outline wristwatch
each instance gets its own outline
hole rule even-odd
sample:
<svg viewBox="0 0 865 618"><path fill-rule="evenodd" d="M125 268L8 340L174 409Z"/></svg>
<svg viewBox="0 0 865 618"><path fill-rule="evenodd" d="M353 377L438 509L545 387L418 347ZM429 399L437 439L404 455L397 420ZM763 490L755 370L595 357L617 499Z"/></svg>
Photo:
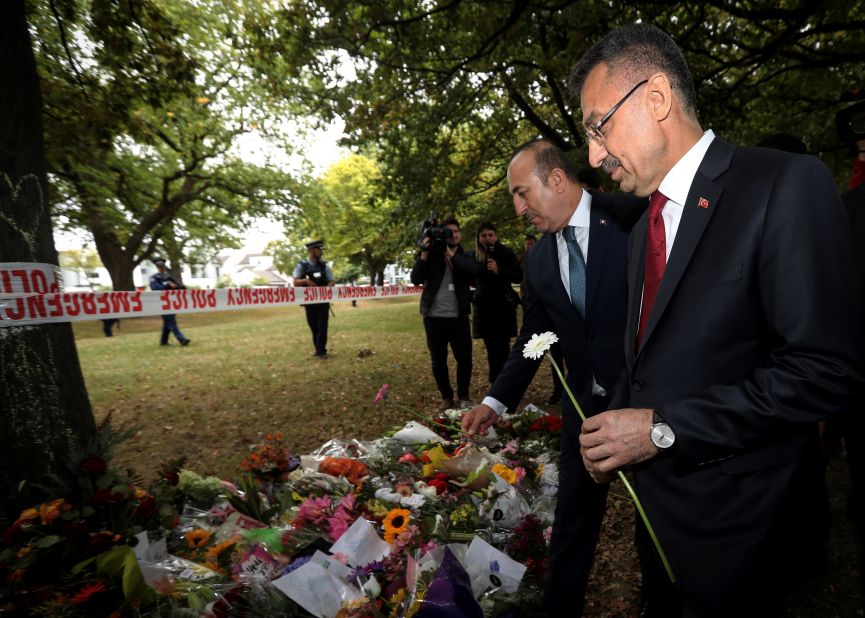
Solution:
<svg viewBox="0 0 865 618"><path fill-rule="evenodd" d="M653 411L653 420L651 428L650 437L652 442L659 451L664 451L670 448L675 443L675 434L670 426L657 411Z"/></svg>

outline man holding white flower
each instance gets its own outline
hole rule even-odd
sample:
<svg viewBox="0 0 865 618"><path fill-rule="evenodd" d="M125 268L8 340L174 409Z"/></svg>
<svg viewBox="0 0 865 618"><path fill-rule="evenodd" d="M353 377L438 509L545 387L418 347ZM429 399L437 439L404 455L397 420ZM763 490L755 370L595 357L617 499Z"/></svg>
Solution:
<svg viewBox="0 0 865 618"><path fill-rule="evenodd" d="M556 331L569 373L567 381L583 410L589 415L606 409L611 392L624 364L623 343L626 309L626 254L629 228L647 202L638 198L589 193L581 188L575 167L553 143L539 138L517 148L508 168L508 181L516 212L545 234L526 256L524 317L521 331L504 367L481 405L466 413L461 426L470 433L485 433L506 410L514 411L540 365L540 358L525 358L522 350L533 334ZM580 420L568 396L563 399L563 424L558 495L543 608L552 616L579 616L606 502L607 485L597 486L585 471L579 452Z"/></svg>
<svg viewBox="0 0 865 618"><path fill-rule="evenodd" d="M826 167L816 158L765 149L737 147L700 128L693 81L682 53L668 35L648 24L632 24L609 33L578 62L571 75L571 91L580 93L590 164L604 169L624 190L651 197L648 213L634 227L629 254L629 299L625 346L626 368L608 412L586 419L580 440L586 468L601 483L616 471L632 465L637 493L678 580L673 585L662 571L657 552L638 534L647 606L642 615L656 617L776 617L785 597L819 560L820 518L812 505L818 500L822 470L817 421L846 407L861 378L860 330L852 300L852 246L835 184Z"/></svg>

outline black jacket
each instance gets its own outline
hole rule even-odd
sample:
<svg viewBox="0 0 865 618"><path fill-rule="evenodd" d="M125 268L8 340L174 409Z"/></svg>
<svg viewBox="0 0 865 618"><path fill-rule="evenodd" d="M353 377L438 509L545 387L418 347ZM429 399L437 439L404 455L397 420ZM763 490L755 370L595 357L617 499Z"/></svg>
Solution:
<svg viewBox="0 0 865 618"><path fill-rule="evenodd" d="M414 285L425 285L420 301L420 313L426 317L431 307L444 275L444 270L447 266L444 253L430 251L427 260L422 260L418 252L410 277L411 281ZM473 255L466 254L461 247L457 247L457 252L451 260L454 288L457 297L459 316L470 314L471 306L471 297L470 284L478 274L479 265Z"/></svg>
<svg viewBox="0 0 865 618"><path fill-rule="evenodd" d="M493 256L497 263L499 270L498 274L488 271L484 262L478 262L478 272L473 299L474 307L472 337L477 338L494 335L500 335L504 337L514 337L517 333L516 305L518 298L511 285L523 281L523 272L519 260L511 249L497 242Z"/></svg>

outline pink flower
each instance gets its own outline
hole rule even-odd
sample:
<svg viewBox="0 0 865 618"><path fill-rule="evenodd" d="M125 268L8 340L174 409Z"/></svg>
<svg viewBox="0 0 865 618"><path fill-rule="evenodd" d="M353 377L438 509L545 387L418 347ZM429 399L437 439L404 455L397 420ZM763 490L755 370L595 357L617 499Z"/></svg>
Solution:
<svg viewBox="0 0 865 618"><path fill-rule="evenodd" d="M330 533L330 538L336 543L349 527L347 522L341 517L336 516L328 518L328 526Z"/></svg>
<svg viewBox="0 0 865 618"><path fill-rule="evenodd" d="M514 468L514 471L516 475L516 482L518 483L522 481L525 477L526 476L526 472L524 468L519 466Z"/></svg>
<svg viewBox="0 0 865 618"><path fill-rule="evenodd" d="M503 455L516 455L518 449L518 445L516 440L510 440L500 452Z"/></svg>
<svg viewBox="0 0 865 618"><path fill-rule="evenodd" d="M412 453L405 453L397 460L401 463L415 463L418 461L418 457Z"/></svg>
<svg viewBox="0 0 865 618"><path fill-rule="evenodd" d="M383 384L374 399L374 404L377 404L383 400L387 398L390 388L388 384Z"/></svg>
<svg viewBox="0 0 865 618"><path fill-rule="evenodd" d="M318 526L325 522L331 503L330 499L327 495L322 497L311 497L306 499L299 509L295 522L300 525L307 523Z"/></svg>

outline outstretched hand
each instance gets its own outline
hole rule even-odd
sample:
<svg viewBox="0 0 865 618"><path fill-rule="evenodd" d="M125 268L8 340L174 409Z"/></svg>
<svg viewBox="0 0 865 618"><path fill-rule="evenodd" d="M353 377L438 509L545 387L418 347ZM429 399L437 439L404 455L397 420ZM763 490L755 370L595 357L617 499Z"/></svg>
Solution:
<svg viewBox="0 0 865 618"><path fill-rule="evenodd" d="M465 413L463 417L461 426L462 430L470 435L486 435L488 431L499 419L499 415L490 407L484 404L481 404Z"/></svg>

